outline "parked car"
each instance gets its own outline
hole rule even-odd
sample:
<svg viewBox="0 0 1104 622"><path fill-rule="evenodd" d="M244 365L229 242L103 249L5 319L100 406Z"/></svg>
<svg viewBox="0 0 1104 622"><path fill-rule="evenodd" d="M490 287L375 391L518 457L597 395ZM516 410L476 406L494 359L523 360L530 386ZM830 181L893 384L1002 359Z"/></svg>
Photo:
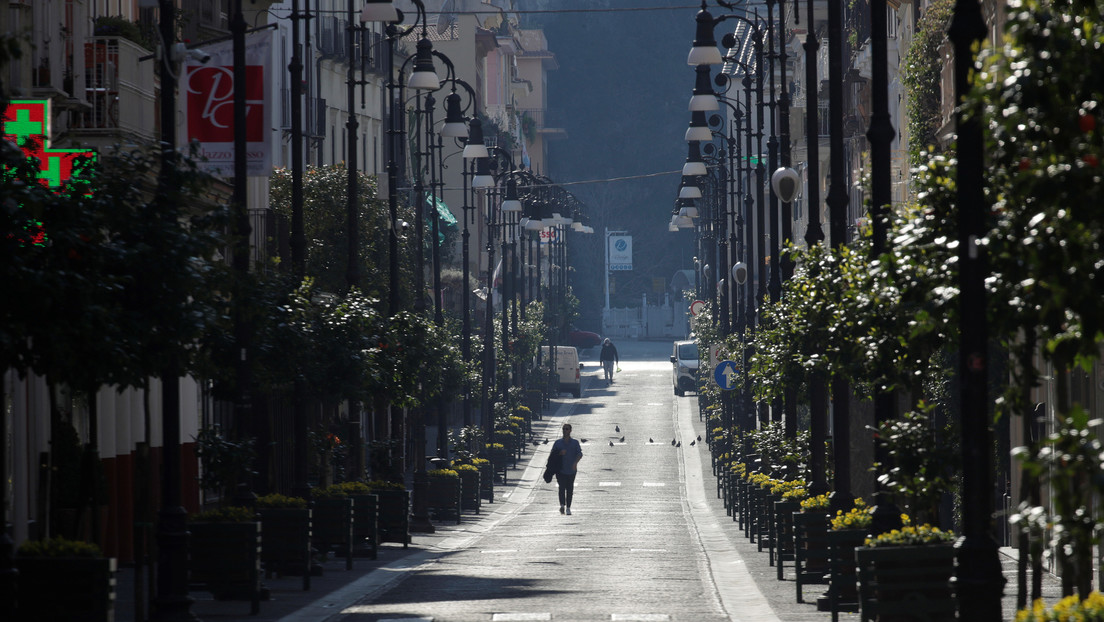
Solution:
<svg viewBox="0 0 1104 622"><path fill-rule="evenodd" d="M579 349L588 349L602 344L602 338L594 332L577 330L573 330L568 334L567 341L568 345L573 346Z"/></svg>
<svg viewBox="0 0 1104 622"><path fill-rule="evenodd" d="M672 353L670 358L673 368L673 377L674 393L679 396L684 396L686 391L697 391L698 385L699 354L696 342L691 340L674 341Z"/></svg>
<svg viewBox="0 0 1104 622"><path fill-rule="evenodd" d="M580 362L577 348L573 346L556 346L556 367L559 391L567 391L577 398L581 397L581 378L580 371L584 365ZM549 346L540 346L542 365L548 365Z"/></svg>

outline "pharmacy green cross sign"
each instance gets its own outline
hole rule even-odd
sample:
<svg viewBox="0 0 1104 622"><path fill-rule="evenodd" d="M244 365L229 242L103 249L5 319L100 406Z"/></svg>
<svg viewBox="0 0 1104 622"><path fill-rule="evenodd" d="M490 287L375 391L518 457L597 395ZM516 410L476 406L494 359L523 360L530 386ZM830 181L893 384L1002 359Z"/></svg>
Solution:
<svg viewBox="0 0 1104 622"><path fill-rule="evenodd" d="M12 100L4 112L2 120L4 139L13 142L22 149L26 158L37 160L40 171L38 177L43 184L53 189L60 189L64 183L78 176L83 165L95 159L95 151L76 149L49 149L50 120L51 116L50 100Z"/></svg>
<svg viewBox="0 0 1104 622"><path fill-rule="evenodd" d="M38 180L47 187L59 192L66 183L79 178L83 167L94 161L96 155L94 151L78 149L49 149L51 109L49 100L12 100L1 117L3 139L13 142L22 150L25 157L39 166ZM44 224L36 219L26 225L27 236L23 243L39 246L44 245L47 239Z"/></svg>

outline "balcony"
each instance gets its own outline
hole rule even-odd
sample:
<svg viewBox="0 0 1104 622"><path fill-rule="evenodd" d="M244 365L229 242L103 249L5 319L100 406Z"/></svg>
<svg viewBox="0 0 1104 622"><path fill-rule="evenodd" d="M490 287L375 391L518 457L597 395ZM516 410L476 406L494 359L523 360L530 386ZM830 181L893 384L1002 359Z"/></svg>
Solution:
<svg viewBox="0 0 1104 622"><path fill-rule="evenodd" d="M150 55L148 51L127 39L115 37L91 37L85 42L84 59L84 92L89 108L73 116L71 131L82 139L95 141L95 137L102 137L109 142L121 137L154 139L156 135L154 62L139 62L139 58Z"/></svg>

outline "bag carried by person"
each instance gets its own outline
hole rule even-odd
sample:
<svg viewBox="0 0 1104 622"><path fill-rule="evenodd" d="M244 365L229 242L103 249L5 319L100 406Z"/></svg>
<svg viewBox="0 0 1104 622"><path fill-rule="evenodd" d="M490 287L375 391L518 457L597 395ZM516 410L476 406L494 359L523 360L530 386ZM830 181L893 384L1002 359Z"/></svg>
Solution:
<svg viewBox="0 0 1104 622"><path fill-rule="evenodd" d="M552 451L549 456L545 471L543 476L546 483L551 483L556 473L558 473L562 464L562 458L557 451Z"/></svg>

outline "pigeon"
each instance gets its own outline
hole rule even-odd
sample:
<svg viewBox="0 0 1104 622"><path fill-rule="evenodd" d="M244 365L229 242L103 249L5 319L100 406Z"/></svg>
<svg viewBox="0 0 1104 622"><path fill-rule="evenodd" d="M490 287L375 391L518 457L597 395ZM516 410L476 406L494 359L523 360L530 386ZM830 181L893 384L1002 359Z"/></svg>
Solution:
<svg viewBox="0 0 1104 622"><path fill-rule="evenodd" d="M690 446L692 447L696 445L696 441L691 441Z"/></svg>
<svg viewBox="0 0 1104 622"><path fill-rule="evenodd" d="M541 443L538 441L534 440L533 442L532 440L532 445L535 446L539 446Z"/></svg>
<svg viewBox="0 0 1104 622"><path fill-rule="evenodd" d="M678 442L676 446L677 447L681 447L681 442Z"/></svg>
<svg viewBox="0 0 1104 622"><path fill-rule="evenodd" d="M697 441L701 441L702 439L701 435L698 435L697 437Z"/></svg>
<svg viewBox="0 0 1104 622"><path fill-rule="evenodd" d="M609 446L612 447L614 447L614 443L611 439L609 442Z"/></svg>
<svg viewBox="0 0 1104 622"><path fill-rule="evenodd" d="M648 443L654 443L653 439L651 438L649 438L648 441Z"/></svg>
<svg viewBox="0 0 1104 622"><path fill-rule="evenodd" d="M588 439L584 438L582 439L580 439L580 443L584 443L588 442Z"/></svg>
<svg viewBox="0 0 1104 622"><path fill-rule="evenodd" d="M619 440L619 442L624 443L625 441L625 436L622 436Z"/></svg>
<svg viewBox="0 0 1104 622"><path fill-rule="evenodd" d="M671 442L671 445L674 446L676 445L676 439L673 438Z"/></svg>
<svg viewBox="0 0 1104 622"><path fill-rule="evenodd" d="M621 430L620 430L619 426L615 425L615 431L616 433L620 433Z"/></svg>
<svg viewBox="0 0 1104 622"><path fill-rule="evenodd" d="M544 439L542 444L546 444L548 443L548 439L546 439L548 438Z"/></svg>

